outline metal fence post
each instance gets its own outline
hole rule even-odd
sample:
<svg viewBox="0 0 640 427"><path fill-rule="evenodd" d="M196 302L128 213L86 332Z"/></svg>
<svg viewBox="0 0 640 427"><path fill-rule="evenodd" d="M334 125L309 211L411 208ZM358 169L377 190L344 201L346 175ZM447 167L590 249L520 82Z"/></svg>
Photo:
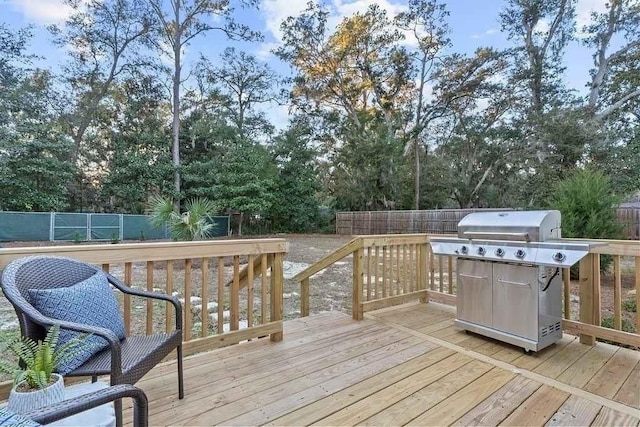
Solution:
<svg viewBox="0 0 640 427"><path fill-rule="evenodd" d="M50 212L50 217L49 236L49 241L54 241L55 237L55 212Z"/></svg>
<svg viewBox="0 0 640 427"><path fill-rule="evenodd" d="M124 215L122 214L120 214L118 215L119 219L119 240L122 241L124 240L124 229L123 225L124 221L123 222Z"/></svg>

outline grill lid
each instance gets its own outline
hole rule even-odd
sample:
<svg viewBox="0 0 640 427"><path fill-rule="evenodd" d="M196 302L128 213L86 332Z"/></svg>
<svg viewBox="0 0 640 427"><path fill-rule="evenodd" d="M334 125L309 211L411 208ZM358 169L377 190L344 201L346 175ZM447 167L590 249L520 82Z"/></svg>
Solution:
<svg viewBox="0 0 640 427"><path fill-rule="evenodd" d="M458 234L459 238L494 240L502 240L528 242L539 242L561 238L561 215L559 211L553 210L546 211L515 211L493 212L478 212L469 214L458 223Z"/></svg>

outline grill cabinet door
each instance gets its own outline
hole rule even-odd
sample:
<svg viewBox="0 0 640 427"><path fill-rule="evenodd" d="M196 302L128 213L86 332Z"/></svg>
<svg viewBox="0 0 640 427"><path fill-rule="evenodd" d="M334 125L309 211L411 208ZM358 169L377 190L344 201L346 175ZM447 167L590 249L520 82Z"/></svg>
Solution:
<svg viewBox="0 0 640 427"><path fill-rule="evenodd" d="M537 293L538 285L537 278L538 268L534 266L521 266L495 263L494 267L493 302L493 328L518 336L537 341L538 337L538 298Z"/></svg>
<svg viewBox="0 0 640 427"><path fill-rule="evenodd" d="M458 258L457 263L457 272L458 276L457 293L457 318L463 320L485 326L491 326L492 318L492 264L488 262L470 260Z"/></svg>

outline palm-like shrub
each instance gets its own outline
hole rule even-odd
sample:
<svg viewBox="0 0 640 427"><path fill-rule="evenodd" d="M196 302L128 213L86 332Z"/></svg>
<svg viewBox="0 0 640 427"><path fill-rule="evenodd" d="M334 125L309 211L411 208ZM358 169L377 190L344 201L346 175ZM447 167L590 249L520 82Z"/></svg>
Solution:
<svg viewBox="0 0 640 427"><path fill-rule="evenodd" d="M212 220L216 207L212 201L204 198L196 198L188 200L185 204L185 211L181 214L175 211L173 203L171 199L158 196L152 199L151 204L151 221L154 226L158 227L162 227L166 224L174 240L196 240L211 237L217 225Z"/></svg>
<svg viewBox="0 0 640 427"><path fill-rule="evenodd" d="M24 368L12 365L4 361L0 361L0 371L13 375L15 385L25 382L29 389L45 389L50 382L52 374L56 368L73 358L78 352L83 350L89 345L86 340L88 335L82 335L58 346L59 326L55 325L49 329L44 341L36 342L28 338L22 338L10 344L7 348L24 364Z"/></svg>

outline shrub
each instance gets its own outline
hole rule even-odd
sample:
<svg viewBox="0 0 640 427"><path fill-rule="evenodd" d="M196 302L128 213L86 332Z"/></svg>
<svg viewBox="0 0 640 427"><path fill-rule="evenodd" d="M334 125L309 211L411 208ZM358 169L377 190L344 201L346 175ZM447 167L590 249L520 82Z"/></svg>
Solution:
<svg viewBox="0 0 640 427"><path fill-rule="evenodd" d="M631 300L626 300L622 302L622 308L624 311L633 312L637 312L637 304L635 299L629 299Z"/></svg>
<svg viewBox="0 0 640 427"><path fill-rule="evenodd" d="M556 184L548 204L550 208L558 210L562 213L562 237L605 239L614 239L620 237L622 228L617 219L615 208L619 203L619 199L615 194L611 186L609 178L600 172L587 169L578 171L569 178ZM610 265L612 260L611 256L601 256L601 269L606 270Z"/></svg>
<svg viewBox="0 0 640 427"><path fill-rule="evenodd" d="M622 318L622 331L631 333L635 333L635 327L632 322L625 318ZM614 329L614 316L608 316L601 319L601 326L604 327Z"/></svg>
<svg viewBox="0 0 640 427"><path fill-rule="evenodd" d="M152 213L150 218L152 226L159 227L168 226L171 235L174 240L194 240L205 239L211 237L215 231L217 224L212 220L216 207L212 201L204 198L198 198L187 200L184 206L185 210L181 215L174 210L173 200L158 196L151 200Z"/></svg>

